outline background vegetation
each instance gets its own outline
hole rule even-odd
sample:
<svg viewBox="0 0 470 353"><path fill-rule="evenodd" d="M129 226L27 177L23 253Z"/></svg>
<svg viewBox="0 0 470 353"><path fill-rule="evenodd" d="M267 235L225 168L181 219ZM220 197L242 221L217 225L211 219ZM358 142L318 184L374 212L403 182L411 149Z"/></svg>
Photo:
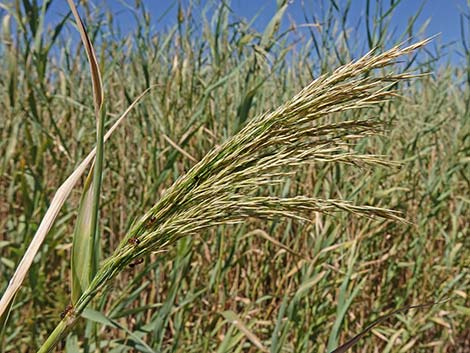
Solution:
<svg viewBox="0 0 470 353"><path fill-rule="evenodd" d="M298 169L293 179L269 190L274 195L306 195L347 200L400 210L412 224L358 218L347 213L330 216L315 214L313 224L281 218L270 222L248 219L241 225L223 226L190 238L181 239L168 253L148 256L145 262L120 274L110 293L83 314L98 326L81 323L60 349L75 353L80 345L85 351L122 352L128 351L207 352L257 351L286 352L325 351L352 337L383 313L400 306L451 297L444 305L398 315L377 327L354 348L357 352L467 352L470 346L470 271L469 208L470 94L470 7L462 15L462 41L452 47L460 53L458 64L446 60L447 47L438 40L394 70L414 70L431 74L398 86L404 96L373 109L363 109L327 119L379 117L387 128L380 136L361 140L356 151L378 153L403 162L401 168L362 168L326 163ZM279 30L283 6L262 33L218 2L179 7L175 25L160 33L152 32L150 16L138 1L129 11L139 19L137 29L122 33L112 14L105 9L84 6L84 17L100 63L107 102L107 127L146 88L157 85L106 145L100 216L101 250L104 258L114 250L133 223L160 198L164 191L212 148L237 132L249 119L284 102L313 79L359 56L361 39L346 24L348 2L323 1L323 11L305 18L317 26L301 27L294 24L286 31ZM95 122L88 64L74 27L67 17L53 29L44 22L47 6L24 0L3 3L0 82L0 272L2 293L48 206L53 193L95 144ZM70 268L71 244L82 187L78 187L61 212L14 303L8 325L2 335L2 352L35 352L58 322L61 313L70 301ZM369 48L385 49L409 37L421 37L411 13L409 27L398 34L389 25L398 2L377 1L365 31Z"/></svg>

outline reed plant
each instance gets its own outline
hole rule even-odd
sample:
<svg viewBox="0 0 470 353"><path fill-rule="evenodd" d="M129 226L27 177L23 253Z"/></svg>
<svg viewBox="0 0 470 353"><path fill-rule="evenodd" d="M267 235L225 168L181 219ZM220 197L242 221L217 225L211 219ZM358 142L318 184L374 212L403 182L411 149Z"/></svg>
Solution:
<svg viewBox="0 0 470 353"><path fill-rule="evenodd" d="M275 197L264 194L262 189L284 184L286 177L292 176L296 169L306 164L325 163L346 163L359 166L391 164L379 156L354 152L354 140L376 133L379 122L372 120L348 120L335 123L321 123L320 119L331 114L339 114L345 111L361 109L385 102L398 93L390 88L398 82L414 76L406 73L398 74L391 73L380 76L367 75L374 69L381 69L393 64L394 60L425 45L425 41L403 48L395 47L379 55L369 54L357 60L315 80L295 96L272 112L263 114L253 119L235 135L222 145L208 152L206 156L170 187L161 198L131 229L111 256L105 260L82 293L65 312L62 321L39 352L47 352L53 348L68 328L72 326L93 298L102 293L117 275L128 267L137 265L142 257L154 253L161 253L182 237L193 235L219 225L240 223L251 217L274 220L279 217L286 217L309 222L314 212L328 214L338 211L344 211L353 214L402 220L396 212L387 209L370 206L354 205L342 200L317 198L305 196ZM92 267L82 261L87 254L78 252L80 259L74 264L73 273L80 271L85 267L88 274Z"/></svg>
<svg viewBox="0 0 470 353"><path fill-rule="evenodd" d="M81 344L75 333L67 337L66 349L108 350L177 351L182 344L196 351L258 350L276 352L284 350L331 350L367 326L374 318L365 304L358 319L351 312L353 303L363 298L377 310L385 310L394 297L394 306L455 296L449 315L434 307L421 313L417 321L408 315L400 317L408 329L372 330L384 342L384 351L393 351L395 342L403 349L431 344L442 347L452 343L451 334L427 333L430 325L455 325L455 341L465 336L466 294L470 280L464 266L467 256L463 216L469 201L456 195L464 188L466 112L446 128L447 110L463 113L463 106L451 89L448 98L438 95L449 81L418 73L429 70L429 61L410 74L395 62L408 54L416 62L416 51L428 42L382 48L387 38L387 26L368 27L369 45L376 49L329 72L331 56L320 56L320 76L303 68L310 59L298 52L299 66L285 66L290 49L278 29L288 5L283 2L263 34L259 36L242 21L230 39L229 8L221 4L214 15L215 31L208 22L202 31L210 40L210 75L203 63L204 47L192 34L190 11L178 10L178 23L164 40L149 37L149 22L140 22L133 57L141 58L128 64L115 47L109 64L99 64L93 49L93 35L82 26L79 16L70 1L88 56L93 83L94 110L74 98L68 81L79 79L79 89L88 92L87 76L66 78L58 71L59 89L51 96L44 95L52 81L46 74L48 51L41 46L42 29L33 26L34 54L25 53L24 62L6 61L10 100L7 108L5 157L18 152L20 143L13 137L22 129L14 114L29 111L33 120L30 142L73 161L84 152L77 144L68 144L59 126L67 127L68 122L54 120L53 113L65 108L68 116L95 116L95 121L84 119L84 130L97 126L97 158L103 154L105 118L118 119L103 108L102 102L119 101L139 110L130 98L155 85L145 104L140 105L140 122L115 130L131 110L124 112L111 130L118 138L107 142L109 152L122 156L106 165L96 162L87 179L80 200L70 200L70 206L79 203L70 270L63 269L55 283L62 283L69 274L71 294L63 294L53 315L48 315L37 339L21 338L6 325L3 344L6 352L26 344L50 352L77 323ZM93 151L68 180L51 204L52 215L42 227L21 228L24 235L43 234L29 255L25 266L33 293L45 292L39 270L47 268L50 246L65 255L60 238L70 229L58 211L95 155ZM443 279L424 270L443 249L438 243L426 243L431 230L445 234L447 259L441 258L434 268L452 271ZM38 69L26 82L27 102L16 103L16 71ZM45 155L34 151L33 159L24 162L36 181ZM105 184L128 190L125 198L103 194L99 186L102 177ZM113 69L120 78L124 69L134 73L133 85L116 88ZM345 31L337 58L352 56ZM25 197L32 181L25 172L17 174ZM4 46L4 54L13 56L19 50L11 36ZM94 322L112 328L113 337L104 339ZM37 19L45 15L46 5L42 9L27 2ZM436 162L441 156L452 150L456 154L439 167ZM430 146L428 136L442 136L437 150ZM394 12L395 5L388 11L375 7L382 20ZM16 319L18 304L2 307ZM322 40L335 35L333 27L324 29ZM421 98L427 105L424 120L412 120L423 112ZM313 30L310 46L322 50ZM51 300L46 297L33 305L42 309ZM50 123L58 128L52 135L42 128ZM123 167L132 170L135 176L121 177ZM155 81L154 68L168 73ZM427 291L416 291L417 283L428 283ZM43 335L54 327L60 315L61 319L48 339ZM390 140L376 137L388 133L394 123ZM198 305L207 306L203 315L196 314ZM406 163L397 164L384 156L392 156ZM86 68L77 51L75 62ZM262 111L280 101L279 108ZM16 21L24 21L18 7ZM454 77L447 70L438 77ZM331 6L325 16L336 16ZM53 33L60 32L65 22L60 23ZM36 253L41 265L32 265ZM171 47L171 39L177 38L178 46ZM46 246L44 252L38 251L43 240ZM467 86L453 88L467 93ZM6 158L2 170L10 170ZM413 85L403 90L411 77ZM60 179L65 171L57 168ZM25 44L33 42L25 35ZM113 235L106 241L103 234ZM32 195L43 195L39 189Z"/></svg>

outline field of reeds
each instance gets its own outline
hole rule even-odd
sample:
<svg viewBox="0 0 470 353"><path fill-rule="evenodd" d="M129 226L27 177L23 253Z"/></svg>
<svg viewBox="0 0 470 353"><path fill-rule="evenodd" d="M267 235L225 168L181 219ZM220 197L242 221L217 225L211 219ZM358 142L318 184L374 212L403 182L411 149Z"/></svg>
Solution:
<svg viewBox="0 0 470 353"><path fill-rule="evenodd" d="M401 1L363 0L367 15L361 28L348 28L348 1L321 0L316 12L305 10L305 23L285 25L288 1L278 1L278 10L262 31L232 11L228 3L215 1L179 3L176 18L157 31L143 1L128 2L128 15L137 18L137 28L123 29L109 8L82 2L78 7L98 62L86 56L75 14L69 13L53 23L48 23L51 1L16 0L0 2L0 292L2 296L39 228L48 209L55 206L59 188L98 143L97 160L84 170L34 255L20 287L0 318L0 352L71 352L330 352L367 328L370 323L399 308L434 303L392 314L371 328L349 350L359 352L470 352L470 2L461 12L462 41L445 44L439 36L421 43L430 33L417 26L418 14L410 14L407 28L394 28L392 19ZM102 148L103 136L131 104L132 108Z"/></svg>

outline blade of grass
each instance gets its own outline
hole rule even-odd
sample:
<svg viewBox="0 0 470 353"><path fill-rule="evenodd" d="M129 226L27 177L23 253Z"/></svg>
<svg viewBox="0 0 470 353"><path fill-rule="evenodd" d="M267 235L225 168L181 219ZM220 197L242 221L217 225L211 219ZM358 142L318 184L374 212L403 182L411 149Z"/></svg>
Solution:
<svg viewBox="0 0 470 353"><path fill-rule="evenodd" d="M103 105L104 94L103 94L101 74L93 46L86 29L74 4L73 0L68 0L69 5L77 23L79 31L89 62L93 87L97 137L95 164L93 170L92 198L86 198L88 205L84 205L83 212L90 212L89 208L91 209L90 218L90 231L78 232L74 236L85 238L73 243L84 245L84 241L89 243L79 250L87 249L89 253L80 258L78 263L72 262L73 265L77 264L78 268L72 268L72 273L77 273L81 279L88 275L88 284L96 272L99 260L99 252L95 250L99 244L98 223L98 219L102 179L104 154L104 122L106 114ZM89 260L88 264L83 263L84 260ZM90 272L83 273L85 270Z"/></svg>
<svg viewBox="0 0 470 353"><path fill-rule="evenodd" d="M99 120L100 115L100 111L102 108L104 96L103 95L101 75L93 46L83 23L75 5L72 0L67 0L76 21L83 45L84 45L90 67L91 74L93 87L93 93L95 112L96 119Z"/></svg>
<svg viewBox="0 0 470 353"><path fill-rule="evenodd" d="M102 313L91 309L87 309L82 313L82 317L93 322L102 324L102 325L111 327L116 328L124 332L137 343L141 346L143 346L139 348L145 349L145 352L155 353L156 351L151 348L141 337L139 337L139 333L133 332L115 320L108 317ZM145 334L142 332L140 332L140 336L141 335Z"/></svg>
<svg viewBox="0 0 470 353"><path fill-rule="evenodd" d="M90 248L91 244L92 234L91 222L92 214L93 190L91 187L92 182L93 168L90 172L86 180L83 193L80 201L73 239L71 262L71 297L72 305L74 305L83 292L89 285L90 279L92 261L91 259L92 253Z"/></svg>
<svg viewBox="0 0 470 353"><path fill-rule="evenodd" d="M263 345L261 341L243 322L238 316L235 312L228 310L230 311L225 311L220 314L230 323L235 326L238 330L244 334L246 338L262 352L269 352L267 348Z"/></svg>
<svg viewBox="0 0 470 353"><path fill-rule="evenodd" d="M353 245L347 265L347 272L339 289L337 301L337 305L336 318L329 337L327 349L329 350L337 345L341 327L348 310L354 299L359 293L365 283L365 278L358 283L354 283L351 288L350 284L352 281L353 272L357 259L357 253L356 244Z"/></svg>
<svg viewBox="0 0 470 353"><path fill-rule="evenodd" d="M380 317L367 326L363 331L342 345L330 352L333 353L343 353L345 352L354 345L362 338L371 330L376 326L391 317L397 314L413 309L421 309L434 306L435 305L443 303L448 300L442 301L422 304L418 305L412 305L397 309L385 315Z"/></svg>

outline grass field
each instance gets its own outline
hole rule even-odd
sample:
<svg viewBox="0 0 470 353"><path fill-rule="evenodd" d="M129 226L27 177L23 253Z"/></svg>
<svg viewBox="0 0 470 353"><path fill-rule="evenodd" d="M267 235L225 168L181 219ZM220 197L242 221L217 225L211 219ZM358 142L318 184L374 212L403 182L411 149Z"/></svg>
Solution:
<svg viewBox="0 0 470 353"><path fill-rule="evenodd" d="M300 138L312 131L261 129L264 140L248 133L261 114L281 107L313 80L365 54L358 42L379 54L412 36L411 44L425 38L410 16L410 27L394 33L389 26L395 7L384 0L372 17L366 40L346 26L344 7L336 8L334 1L323 0L324 15L314 14L321 26L278 29L286 7L281 7L261 33L218 2L209 2L206 12L201 4L180 8L172 26L156 34L143 7L133 4L140 25L130 33L120 32L114 14L102 8L80 7L98 58L104 93L104 131L110 127L142 91L152 87L105 145L103 165L97 162L87 182L85 173L65 202L15 298L0 337L0 352L36 352L67 313L63 310L84 293L73 288L87 254L72 253L83 215L97 216L97 231L86 279L90 283L116 249L146 247L139 254L124 253L110 283L95 293L71 333L53 351L77 352L329 352L365 329L372 321L397 308L449 299L434 306L402 312L378 324L350 350L357 352L470 352L470 47L470 2L462 14L462 41L449 48L438 39L399 58L395 65L359 73L364 80L384 88L385 96L346 108L346 102L357 88L346 86L339 108L326 110L308 126L338 126L347 121L368 121L340 131L341 150L313 152ZM98 141L89 66L72 14L55 28L43 22L45 10L34 1L2 2L0 57L0 293L4 292L58 189ZM163 209L183 219L166 244L158 235ZM206 163L207 169L191 169L216 146L233 148L220 163ZM98 201L87 205L85 187L100 174L102 184ZM200 187L214 193L231 188L220 204L193 191ZM318 204L316 208L297 196L348 201L343 205ZM339 101L334 86L315 95ZM387 78L406 72L424 75L409 79L401 76L388 86ZM137 243L134 237L144 226L155 231ZM303 151L314 163L293 161ZM184 216L186 203L202 214ZM171 185L189 171L188 184ZM378 208L399 211L406 222L394 220L395 214ZM447 60L449 51L461 53L457 62ZM269 144L269 136L285 143L282 148ZM230 144L231 136L247 136L245 141ZM234 196L246 187L249 191L239 199ZM257 154L261 144L269 146L264 154ZM375 161L373 155L382 155L385 162ZM213 226L224 212L223 224ZM263 157L270 167L259 166Z"/></svg>

